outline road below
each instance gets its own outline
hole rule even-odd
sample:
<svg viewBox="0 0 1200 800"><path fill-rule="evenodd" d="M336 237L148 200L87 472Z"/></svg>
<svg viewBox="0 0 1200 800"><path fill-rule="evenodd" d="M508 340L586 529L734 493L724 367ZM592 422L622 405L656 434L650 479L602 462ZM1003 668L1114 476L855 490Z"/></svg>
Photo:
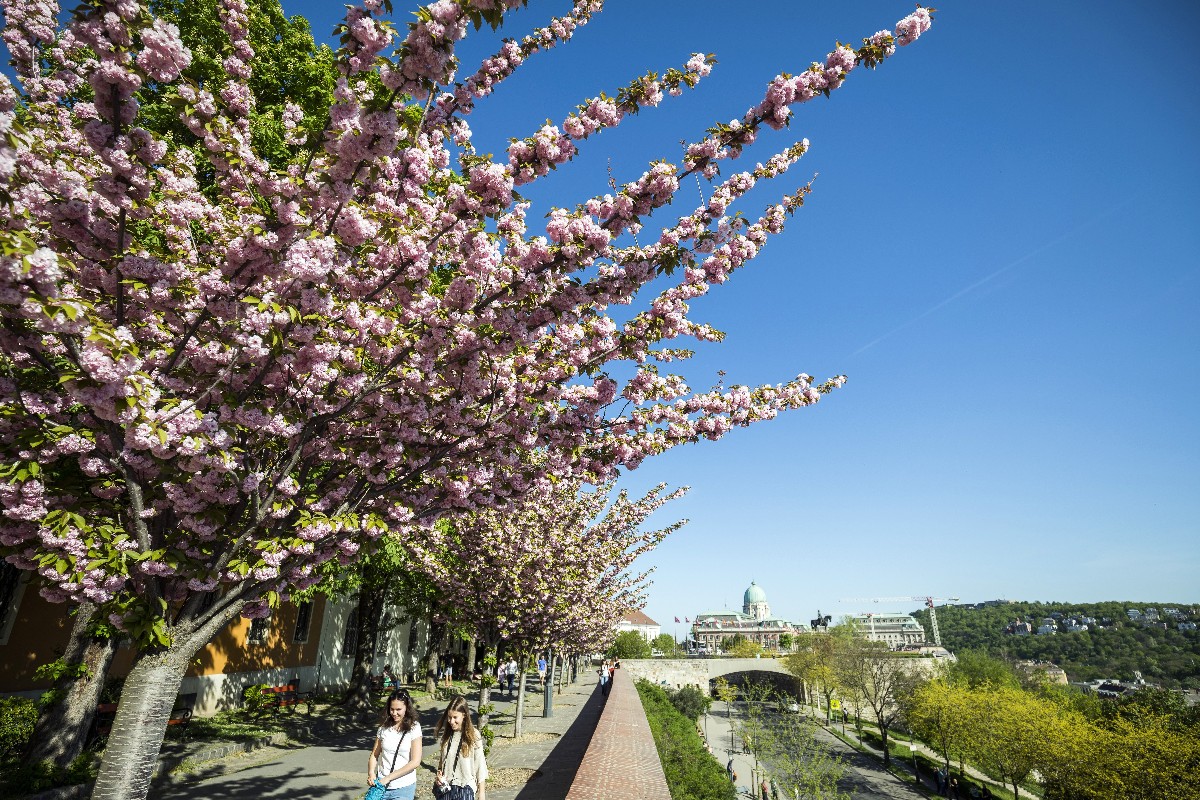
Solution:
<svg viewBox="0 0 1200 800"><path fill-rule="evenodd" d="M855 750L819 726L816 734L818 742L842 759L848 769L838 787L852 798L877 798L881 800L923 800L925 795L886 772L874 757ZM752 754L743 752L735 734L731 744L730 710L725 703L714 701L709 714L702 718L701 726L717 760L724 765L732 758L736 773L739 796L756 796L751 787L756 787L762 776L756 769L756 761ZM744 704L734 704L732 711L732 722L735 727L744 716Z"/></svg>

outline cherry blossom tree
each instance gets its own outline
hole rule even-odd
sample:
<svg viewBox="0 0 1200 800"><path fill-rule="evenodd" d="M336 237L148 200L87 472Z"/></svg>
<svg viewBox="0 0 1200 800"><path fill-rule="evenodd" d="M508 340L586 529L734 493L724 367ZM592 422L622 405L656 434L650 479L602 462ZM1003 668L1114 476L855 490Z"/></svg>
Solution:
<svg viewBox="0 0 1200 800"><path fill-rule="evenodd" d="M503 642L511 650L526 654L551 649L573 653L598 651L612 638L615 624L626 612L644 606L648 572L630 573L633 562L685 523L680 521L658 530L640 529L650 515L686 490L667 493L662 484L634 502L622 491L613 498L611 484L586 492L575 482L545 481L507 509L488 509L436 526L430 536L414 538L409 545L414 564L433 582L443 603L455 611L459 623L474 633L486 659ZM480 686L479 708L486 709L489 701L489 680ZM519 736L524 685L523 672L517 706L517 730Z"/></svg>
<svg viewBox="0 0 1200 800"><path fill-rule="evenodd" d="M515 189L569 162L588 138L698 83L713 66L705 55L584 102L562 122L516 139L500 162L475 152L466 116L525 60L566 40L601 7L589 0L522 39L507 41L466 78L458 79L455 47L471 25L497 27L523 0L436 0L398 37L380 0L348 8L336 57L337 85L319 136L308 133L300 105L285 103L278 119L292 157L278 168L253 146L253 49L245 0L221 0L219 20L230 45L220 80L201 84L179 77L192 57L175 27L135 0L85 0L62 27L56 0L1 0L16 83L0 78L0 406L0 547L11 564L38 574L45 598L93 605L138 645L93 796L144 797L180 679L195 653L238 614L253 616L318 580L316 567L332 559L347 561L384 535L423 537L435 520L511 504L551 477L599 484L659 453L815 403L844 378L698 391L656 365L684 357L676 339L718 340L720 331L689 318L688 304L750 261L802 203L808 187L793 188L757 216L729 210L753 185L783 176L809 146L804 140L750 169L722 176L719 168L753 143L761 127L782 128L795 104L836 91L858 66L875 67L931 25L925 9L795 75L780 75L739 122L716 124L674 162L655 162L636 181L551 213L543 231L531 231ZM145 86L173 86L180 121L203 146L203 157L146 127L137 93ZM710 199L693 211L664 222L659 237L644 247L631 239L693 173L710 182ZM608 309L637 302L619 324ZM643 296L658 277L670 284L652 298Z"/></svg>

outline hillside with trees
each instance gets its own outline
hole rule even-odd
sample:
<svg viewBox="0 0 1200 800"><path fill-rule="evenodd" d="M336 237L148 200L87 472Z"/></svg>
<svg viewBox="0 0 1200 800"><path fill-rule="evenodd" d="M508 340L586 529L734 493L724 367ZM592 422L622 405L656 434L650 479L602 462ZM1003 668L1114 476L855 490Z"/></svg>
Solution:
<svg viewBox="0 0 1200 800"><path fill-rule="evenodd" d="M1200 610L1190 604L1120 601L1096 603L1014 602L978 607L962 605L938 607L937 614L942 641L951 651L980 650L1009 661L1028 659L1050 661L1065 669L1071 681L1087 681L1100 678L1132 680L1139 671L1147 682L1173 688L1200 688L1200 630L1178 631L1175 620L1164 617L1158 624L1130 621L1127 610L1178 608L1183 621L1200 621ZM1068 618L1094 618L1087 631L1065 632L1061 623ZM1056 616L1060 624L1057 634L1035 634L1041 620ZM1033 624L1034 635L1015 635L1007 630L1017 619ZM927 608L912 613L930 633L931 629Z"/></svg>

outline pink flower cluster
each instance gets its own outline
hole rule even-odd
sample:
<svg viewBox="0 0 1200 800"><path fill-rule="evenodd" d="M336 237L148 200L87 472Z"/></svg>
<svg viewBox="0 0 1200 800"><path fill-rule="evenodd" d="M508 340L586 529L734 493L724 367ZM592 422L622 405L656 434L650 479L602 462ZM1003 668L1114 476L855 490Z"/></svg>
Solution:
<svg viewBox="0 0 1200 800"><path fill-rule="evenodd" d="M912 43L931 27L932 19L929 10L919 6L916 11L897 23L895 30L895 39L899 45L904 46Z"/></svg>

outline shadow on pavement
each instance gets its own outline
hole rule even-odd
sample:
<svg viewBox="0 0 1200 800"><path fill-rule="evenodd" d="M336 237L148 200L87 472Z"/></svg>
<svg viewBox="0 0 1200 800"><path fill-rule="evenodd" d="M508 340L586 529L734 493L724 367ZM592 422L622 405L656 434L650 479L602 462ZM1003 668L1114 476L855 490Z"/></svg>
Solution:
<svg viewBox="0 0 1200 800"><path fill-rule="evenodd" d="M561 800L565 798L575 778L590 743L605 703L606 698L597 687L588 697L571 726L562 734L554 748L537 768L541 774L521 788L515 800Z"/></svg>

